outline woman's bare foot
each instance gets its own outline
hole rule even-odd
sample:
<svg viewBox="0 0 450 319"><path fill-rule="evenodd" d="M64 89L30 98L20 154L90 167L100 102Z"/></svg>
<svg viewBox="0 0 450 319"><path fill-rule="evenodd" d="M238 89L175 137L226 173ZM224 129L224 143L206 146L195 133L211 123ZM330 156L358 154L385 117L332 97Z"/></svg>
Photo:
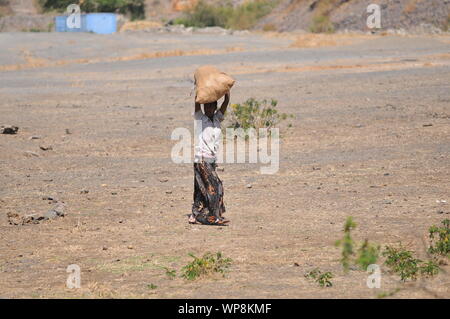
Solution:
<svg viewBox="0 0 450 319"><path fill-rule="evenodd" d="M191 224L195 224L197 223L195 217L191 214L189 217L188 222Z"/></svg>

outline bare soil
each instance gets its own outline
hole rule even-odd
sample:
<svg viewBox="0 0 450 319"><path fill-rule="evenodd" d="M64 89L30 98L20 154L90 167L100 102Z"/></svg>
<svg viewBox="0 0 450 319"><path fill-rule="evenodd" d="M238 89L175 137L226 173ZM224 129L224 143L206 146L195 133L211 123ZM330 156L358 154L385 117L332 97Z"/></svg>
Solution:
<svg viewBox="0 0 450 319"><path fill-rule="evenodd" d="M91 34L19 33L2 33L0 59L0 124L19 126L18 134L0 136L0 297L17 298L376 298L380 293L396 291L393 298L450 298L449 265L437 277L402 283L383 266L381 289L370 289L366 286L367 272L355 269L344 275L339 261L341 252L333 243L342 236L343 224L347 216L353 216L358 225L353 235L358 242L368 239L383 246L400 242L422 259L427 259L427 228L450 216L450 42L448 37L369 37L339 45L339 40L310 48L296 47L292 39L251 34L246 36L157 34L137 32L104 36ZM215 64L238 80L231 94L232 103L240 103L251 97L259 99L277 98L279 110L296 116L281 125L280 170L274 175L260 175L260 164L223 164L220 176L224 183L226 215L232 222L228 227L212 227L187 224L187 217L192 205L193 173L192 164L174 164L171 159L171 132L178 127L193 128L192 73L201 64ZM219 251L234 261L225 278L218 276L189 282L179 277L180 269L190 261L189 252L199 255ZM9 225L7 214L43 214L55 205L48 197L65 202L65 216L35 224ZM322 288L304 277L304 273L316 267L334 274L332 288ZM81 267L81 289L66 289L67 267L72 263ZM164 267L177 270L177 278L167 276ZM193 54L163 54L176 50Z"/></svg>

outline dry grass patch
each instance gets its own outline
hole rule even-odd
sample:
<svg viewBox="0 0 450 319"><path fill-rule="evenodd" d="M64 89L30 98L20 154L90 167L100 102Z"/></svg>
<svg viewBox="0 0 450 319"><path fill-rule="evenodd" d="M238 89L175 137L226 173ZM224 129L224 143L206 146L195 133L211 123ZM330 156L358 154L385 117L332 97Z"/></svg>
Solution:
<svg viewBox="0 0 450 319"><path fill-rule="evenodd" d="M163 26L163 24L159 22L155 21L140 20L140 21L125 22L120 29L119 32L130 31L137 31L142 30L153 29L158 28Z"/></svg>
<svg viewBox="0 0 450 319"><path fill-rule="evenodd" d="M310 33L297 36L293 43L289 46L292 48L310 48L330 46L347 45L353 44L355 42L374 38L374 36L361 35L343 34L319 34Z"/></svg>

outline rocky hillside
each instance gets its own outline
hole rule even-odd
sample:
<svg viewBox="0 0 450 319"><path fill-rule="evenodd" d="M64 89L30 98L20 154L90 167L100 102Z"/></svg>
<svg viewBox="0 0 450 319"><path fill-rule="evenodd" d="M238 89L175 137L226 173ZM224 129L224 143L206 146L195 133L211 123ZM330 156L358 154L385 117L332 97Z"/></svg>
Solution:
<svg viewBox="0 0 450 319"><path fill-rule="evenodd" d="M425 25L430 28L437 27L444 30L448 29L450 16L450 0L281 0L279 6L270 14L261 20L258 27L261 28L275 29L279 31L308 30L319 23L325 23L329 22L335 30L341 30L345 29L367 31L366 23L367 15L366 10L368 5L372 3L379 4L381 8L381 23L382 29L401 29L412 30Z"/></svg>
<svg viewBox="0 0 450 319"><path fill-rule="evenodd" d="M367 5L374 3L380 5L381 11L381 30L396 29L433 31L437 28L444 30L448 30L450 22L450 0L273 0L279 3L272 13L261 20L255 28L260 29L279 31L309 30L329 26L334 30L349 30L368 31L366 24L367 14ZM180 15L182 11L195 5L198 0L147 0L146 5L147 18L152 18L168 20ZM233 4L238 5L246 0L232 0ZM205 0L209 2L219 2L222 0Z"/></svg>

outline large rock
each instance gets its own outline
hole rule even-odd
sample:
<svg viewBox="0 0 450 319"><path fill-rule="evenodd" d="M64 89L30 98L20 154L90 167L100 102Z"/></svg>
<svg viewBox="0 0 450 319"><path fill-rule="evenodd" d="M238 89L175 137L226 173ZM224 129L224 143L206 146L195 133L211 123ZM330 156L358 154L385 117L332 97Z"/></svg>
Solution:
<svg viewBox="0 0 450 319"><path fill-rule="evenodd" d="M0 128L0 134L16 134L18 132L19 128L17 126L9 125L1 125Z"/></svg>

